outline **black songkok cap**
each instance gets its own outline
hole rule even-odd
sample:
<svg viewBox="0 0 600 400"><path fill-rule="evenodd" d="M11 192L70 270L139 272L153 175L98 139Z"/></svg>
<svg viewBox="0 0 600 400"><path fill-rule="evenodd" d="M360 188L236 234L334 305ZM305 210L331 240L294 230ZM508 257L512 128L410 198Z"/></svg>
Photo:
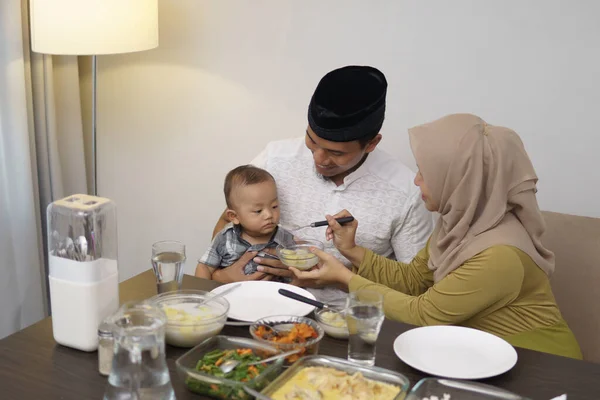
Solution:
<svg viewBox="0 0 600 400"><path fill-rule="evenodd" d="M373 137L379 133L384 121L387 84L384 74L376 68L365 66L348 66L332 71L325 75L319 83L311 99L308 111L308 119L310 128L322 139L337 142L348 142L367 137Z"/></svg>

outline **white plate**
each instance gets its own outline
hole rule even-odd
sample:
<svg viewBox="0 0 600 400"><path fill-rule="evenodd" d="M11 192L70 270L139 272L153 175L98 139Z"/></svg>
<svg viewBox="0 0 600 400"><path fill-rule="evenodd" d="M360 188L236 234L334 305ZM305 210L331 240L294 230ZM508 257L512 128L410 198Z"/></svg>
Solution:
<svg viewBox="0 0 600 400"><path fill-rule="evenodd" d="M283 296L278 293L279 288L283 288L314 300L316 298L311 293L301 288L289 284L266 281L250 281L243 282L241 286L224 296L230 302L229 318L251 322L270 316L279 315L305 316L312 312L314 307ZM238 283L237 282L219 286L210 292L217 294Z"/></svg>
<svg viewBox="0 0 600 400"><path fill-rule="evenodd" d="M397 337L393 345L396 355L404 362L414 368L429 374L442 377L458 379L480 379L499 375L511 369L517 363L517 354L515 349L506 341L496 336L476 329L454 326L430 326L412 329Z"/></svg>

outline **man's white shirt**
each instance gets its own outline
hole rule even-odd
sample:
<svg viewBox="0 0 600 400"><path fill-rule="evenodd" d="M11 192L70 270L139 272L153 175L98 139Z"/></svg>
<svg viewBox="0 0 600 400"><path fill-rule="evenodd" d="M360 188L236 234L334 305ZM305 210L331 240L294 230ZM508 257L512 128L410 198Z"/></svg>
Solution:
<svg viewBox="0 0 600 400"><path fill-rule="evenodd" d="M417 252L424 247L433 229L434 217L425 209L419 189L413 184L415 173L396 158L377 148L372 152L358 169L345 177L344 182L339 186L317 174L311 153L303 137L272 142L250 163L270 172L276 180L281 213L280 224L300 238L321 240L325 246L325 251L338 257L347 266L351 265L325 237L326 227L314 228L298 228L323 219L326 214L335 214L344 209L348 210L359 222L356 238L356 243L381 255L405 262L410 262ZM310 290L322 301L340 304L345 296L339 290Z"/></svg>

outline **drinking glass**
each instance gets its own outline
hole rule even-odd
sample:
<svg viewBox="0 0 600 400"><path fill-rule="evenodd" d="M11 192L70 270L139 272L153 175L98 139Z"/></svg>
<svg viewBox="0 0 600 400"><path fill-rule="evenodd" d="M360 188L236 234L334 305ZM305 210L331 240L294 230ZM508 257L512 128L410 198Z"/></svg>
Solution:
<svg viewBox="0 0 600 400"><path fill-rule="evenodd" d="M148 302L136 303L131 302L125 304L108 320L113 332L114 341L112 367L108 380L108 384L104 396L104 400L149 400L156 399L171 400L175 399L165 355L165 327L167 319L163 311L156 306Z"/></svg>
<svg viewBox="0 0 600 400"><path fill-rule="evenodd" d="M182 283L184 269L184 265L186 260L185 245L177 241L160 241L152 244L152 264L157 282L157 289L158 293L180 290Z"/></svg>
<svg viewBox="0 0 600 400"><path fill-rule="evenodd" d="M383 304L383 296L378 292L371 290L363 289L349 294L347 302L346 318L349 332L348 360L366 366L373 366L375 362L376 350L376 342L384 319Z"/></svg>

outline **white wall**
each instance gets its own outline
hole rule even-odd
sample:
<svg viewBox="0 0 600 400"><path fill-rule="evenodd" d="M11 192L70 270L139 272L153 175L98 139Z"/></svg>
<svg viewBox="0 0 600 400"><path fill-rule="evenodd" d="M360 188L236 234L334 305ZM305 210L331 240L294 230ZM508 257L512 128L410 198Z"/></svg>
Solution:
<svg viewBox="0 0 600 400"><path fill-rule="evenodd" d="M347 64L372 64L386 73L389 82L388 111L382 147L414 166L407 139L406 128L454 112L475 112L490 123L507 125L521 134L540 177L539 200L543 209L600 217L600 174L595 166L600 145L598 130L600 123L600 33L598 1L538 0L371 1L269 0L161 0L160 5L160 48L145 53L99 57L99 193L115 200L118 206L122 280L148 268L151 242L163 239L180 239L188 245L188 272L193 271L195 261L207 247L213 226L224 205L221 192L223 175L232 167L250 161L269 140L302 135L306 124L306 106L319 78L329 70Z"/></svg>

